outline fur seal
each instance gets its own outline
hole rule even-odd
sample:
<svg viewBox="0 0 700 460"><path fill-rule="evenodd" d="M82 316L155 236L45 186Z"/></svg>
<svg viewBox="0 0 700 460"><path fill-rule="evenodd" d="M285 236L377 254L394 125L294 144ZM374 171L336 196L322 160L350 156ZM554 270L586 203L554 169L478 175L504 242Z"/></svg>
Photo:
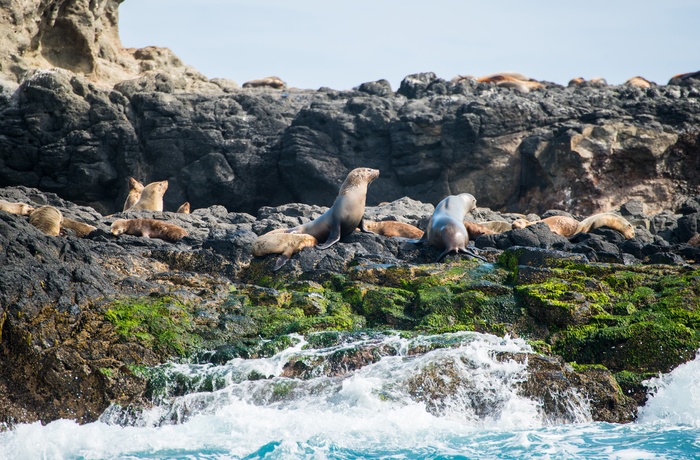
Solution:
<svg viewBox="0 0 700 460"><path fill-rule="evenodd" d="M276 76L272 76L263 78L251 80L243 83L242 88L249 88L270 87L276 89L282 89L286 87L286 83L280 78Z"/></svg>
<svg viewBox="0 0 700 460"><path fill-rule="evenodd" d="M491 221L487 221L478 223L483 227L492 231L495 233L502 233L507 231L512 230L512 225L508 222L496 220Z"/></svg>
<svg viewBox="0 0 700 460"><path fill-rule="evenodd" d="M35 208L25 203L9 202L4 200L0 200L0 211L5 211L10 213L19 215L28 216Z"/></svg>
<svg viewBox="0 0 700 460"><path fill-rule="evenodd" d="M29 219L30 223L44 233L50 236L59 236L63 219L62 213L57 208L50 206L42 206L30 212Z"/></svg>
<svg viewBox="0 0 700 460"><path fill-rule="evenodd" d="M91 225L78 221L68 218L64 217L62 223L62 228L72 230L77 237L81 238L89 234L98 228Z"/></svg>
<svg viewBox="0 0 700 460"><path fill-rule="evenodd" d="M700 246L700 233L696 233L695 235L691 237L687 243L687 244L691 246L696 247Z"/></svg>
<svg viewBox="0 0 700 460"><path fill-rule="evenodd" d="M281 254L276 262L273 270L277 270L283 266L291 257L295 253L299 252L302 248L316 246L317 242L316 238L308 234L278 233L269 233L259 236L253 243L251 252L254 257L261 257L270 254Z"/></svg>
<svg viewBox="0 0 700 460"><path fill-rule="evenodd" d="M640 76L636 76L627 80L624 84L624 85L642 88L651 88L652 85L651 82Z"/></svg>
<svg viewBox="0 0 700 460"><path fill-rule="evenodd" d="M606 212L593 215L585 219L579 223L575 233L589 232L595 228L604 227L609 227L622 233L626 239L634 238L635 234L634 226L621 216L610 212Z"/></svg>
<svg viewBox="0 0 700 460"><path fill-rule="evenodd" d="M679 85L691 79L700 80L700 71L695 71L697 72L692 72L679 74L675 75L669 80L668 85Z"/></svg>
<svg viewBox="0 0 700 460"><path fill-rule="evenodd" d="M164 181L152 182L145 186L138 201L128 210L140 210L163 211L163 197L168 187L168 180L162 180Z"/></svg>
<svg viewBox="0 0 700 460"><path fill-rule="evenodd" d="M324 240L324 244L316 246L320 249L326 249L338 241L343 237L352 233L359 227L361 231L367 232L363 219L368 185L379 176L379 170L368 168L356 168L349 172L345 180L340 187L339 193L332 206L323 214L312 221L287 230L286 233L304 233L314 236L319 242Z"/></svg>
<svg viewBox="0 0 700 460"><path fill-rule="evenodd" d="M445 198L437 205L428 223L426 232L419 242L427 242L430 246L444 250L435 262L438 262L451 252L461 252L473 257L486 261L484 258L467 249L467 244L469 240L469 235L463 222L466 214L476 208L476 200L474 196L468 193L463 193L458 195L452 195Z"/></svg>
<svg viewBox="0 0 700 460"><path fill-rule="evenodd" d="M161 239L170 242L175 242L188 235L188 232L180 226L167 222L154 219L140 218L136 219L119 219L113 222L110 230L113 235L117 236L124 234L135 236Z"/></svg>
<svg viewBox="0 0 700 460"><path fill-rule="evenodd" d="M553 233L568 237L572 236L578 232L577 231L580 222L570 217L564 216L551 216L538 221L528 221L524 219L517 219L512 224L513 228L522 228L540 222L545 222Z"/></svg>
<svg viewBox="0 0 700 460"><path fill-rule="evenodd" d="M124 205L123 211L127 211L129 209L137 202L138 202L144 189L144 185L133 177L129 177L128 181L129 185L129 191L126 199Z"/></svg>
<svg viewBox="0 0 700 460"><path fill-rule="evenodd" d="M190 214L191 207L189 202L185 202L177 209L176 213L179 213Z"/></svg>
<svg viewBox="0 0 700 460"><path fill-rule="evenodd" d="M476 222L464 221L464 224L470 239L475 239L481 236L490 234L503 233L501 232L497 232L481 224Z"/></svg>
<svg viewBox="0 0 700 460"><path fill-rule="evenodd" d="M420 239L424 233L421 229L409 224L397 221L377 221L379 222L364 220L365 229L382 236L389 237L400 237L414 239Z"/></svg>
<svg viewBox="0 0 700 460"><path fill-rule="evenodd" d="M532 90L545 87L542 83L515 72L504 72L506 73L501 73L489 75L477 78L477 81L483 83L493 83L500 87L506 87L513 88L521 92L526 93Z"/></svg>

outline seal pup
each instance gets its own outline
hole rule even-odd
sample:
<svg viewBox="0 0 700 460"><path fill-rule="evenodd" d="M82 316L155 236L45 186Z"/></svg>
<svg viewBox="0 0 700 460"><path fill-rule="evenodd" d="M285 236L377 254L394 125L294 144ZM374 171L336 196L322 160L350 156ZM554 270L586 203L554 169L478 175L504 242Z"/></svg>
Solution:
<svg viewBox="0 0 700 460"><path fill-rule="evenodd" d="M579 221L570 217L564 216L552 216L536 221L528 221L524 219L518 219L512 222L513 228L524 228L539 222L543 222L548 225L552 233L558 234L567 237L573 236L577 231L579 225Z"/></svg>
<svg viewBox="0 0 700 460"><path fill-rule="evenodd" d="M178 225L156 219L138 218L136 219L118 219L111 224L110 230L113 235L118 236L124 234L141 237L155 238L170 242L176 242L189 234L187 231Z"/></svg>
<svg viewBox="0 0 700 460"><path fill-rule="evenodd" d="M339 193L331 207L323 214L314 220L285 231L287 233L304 233L314 236L319 242L324 240L324 244L316 246L320 249L326 249L344 237L352 233L359 227L361 231L368 232L364 225L363 219L368 185L379 176L379 170L368 168L356 168L349 172L345 180L340 187Z"/></svg>
<svg viewBox="0 0 700 460"><path fill-rule="evenodd" d="M152 182L145 186L138 201L128 210L140 210L163 211L163 197L168 187L168 180L162 180L164 181Z"/></svg>
<svg viewBox="0 0 700 460"><path fill-rule="evenodd" d="M276 76L272 76L263 78L251 80L243 83L242 88L251 88L268 87L276 89L282 89L286 87L286 83L280 78Z"/></svg>
<svg viewBox="0 0 700 460"><path fill-rule="evenodd" d="M481 224L476 222L464 221L464 224L470 239L475 239L481 236L491 234L502 233L493 230Z"/></svg>
<svg viewBox="0 0 700 460"><path fill-rule="evenodd" d="M512 225L508 222L498 220L488 221L478 223L483 227L496 233L502 233L507 231L512 230Z"/></svg>
<svg viewBox="0 0 700 460"><path fill-rule="evenodd" d="M589 232L594 229L601 227L608 227L618 231L623 234L626 239L634 238L635 232L633 225L621 216L611 212L606 212L593 215L585 219L579 223L575 233L580 233Z"/></svg>
<svg viewBox="0 0 700 460"><path fill-rule="evenodd" d="M624 85L629 86L631 86L641 88L651 88L652 85L651 82L640 76L635 76L625 81Z"/></svg>
<svg viewBox="0 0 700 460"><path fill-rule="evenodd" d="M252 255L256 257L261 257L270 254L280 254L273 269L275 271L282 267L291 257L294 254L298 252L305 247L311 247L316 246L317 242L316 238L309 234L277 233L267 233L257 237L252 246Z"/></svg>
<svg viewBox="0 0 700 460"><path fill-rule="evenodd" d="M387 237L400 237L412 239L419 239L423 236L424 232L419 228L409 224L397 221L387 220L389 221L373 221L363 220L365 227L365 229L376 234Z"/></svg>
<svg viewBox="0 0 700 460"><path fill-rule="evenodd" d="M10 213L19 215L28 216L35 208L25 203L9 202L4 200L0 200L0 211L5 211Z"/></svg>
<svg viewBox="0 0 700 460"><path fill-rule="evenodd" d="M144 185L133 177L129 177L128 181L129 187L129 191L126 199L124 204L123 211L127 211L129 209L137 202L138 202L144 189Z"/></svg>
<svg viewBox="0 0 700 460"><path fill-rule="evenodd" d="M49 236L59 236L63 219L62 213L57 208L50 206L42 206L32 211L29 215L29 222L38 229Z"/></svg>
<svg viewBox="0 0 700 460"><path fill-rule="evenodd" d="M62 223L62 228L65 229L72 230L77 237L81 238L88 235L93 231L97 230L97 228L91 225L72 219L64 217Z"/></svg>
<svg viewBox="0 0 700 460"><path fill-rule="evenodd" d="M445 198L437 205L428 223L426 232L418 243L426 242L431 246L443 250L436 262L440 261L451 252L461 252L473 257L486 261L483 257L476 254L467 248L469 236L464 224L464 217L476 207L476 200L474 196L468 193L464 193L457 195L452 195Z"/></svg>
<svg viewBox="0 0 700 460"><path fill-rule="evenodd" d="M177 209L176 213L179 213L190 214L191 207L189 202L185 202Z"/></svg>

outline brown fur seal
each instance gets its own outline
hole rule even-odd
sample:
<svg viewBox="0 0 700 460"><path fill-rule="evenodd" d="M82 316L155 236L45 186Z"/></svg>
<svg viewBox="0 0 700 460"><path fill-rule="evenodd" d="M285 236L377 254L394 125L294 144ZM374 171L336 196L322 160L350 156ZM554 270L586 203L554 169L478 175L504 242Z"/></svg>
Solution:
<svg viewBox="0 0 700 460"><path fill-rule="evenodd" d="M580 77L575 77L577 78L574 78L569 81L567 86L577 86L582 84L585 83L586 80L584 78Z"/></svg>
<svg viewBox="0 0 700 460"><path fill-rule="evenodd" d="M397 221L379 221L377 222L364 220L365 229L385 237L400 237L414 239L419 239L423 236L424 232L415 226L405 223Z"/></svg>
<svg viewBox="0 0 700 460"><path fill-rule="evenodd" d="M125 201L123 212L129 209L138 202L144 189L144 185L133 177L129 177L128 181L129 183L129 190L128 195Z"/></svg>
<svg viewBox="0 0 700 460"><path fill-rule="evenodd" d="M57 209L51 206L42 206L30 212L29 219L30 223L44 233L50 236L59 236L63 219L62 213Z"/></svg>
<svg viewBox="0 0 700 460"><path fill-rule="evenodd" d="M480 222L479 224L487 229L491 230L495 233L502 233L507 231L512 230L512 225L508 222L495 220L491 221Z"/></svg>
<svg viewBox="0 0 700 460"><path fill-rule="evenodd" d="M78 221L68 218L64 218L62 222L62 228L72 230L77 237L81 238L89 234L98 228L91 225Z"/></svg>
<svg viewBox="0 0 700 460"><path fill-rule="evenodd" d="M695 71L697 72L692 72L680 74L675 75L669 80L668 85L679 85L685 81L691 79L700 80L700 71Z"/></svg>
<svg viewBox="0 0 700 460"><path fill-rule="evenodd" d="M695 247L700 246L700 233L696 233L695 235L691 237L687 243L688 245L693 246Z"/></svg>
<svg viewBox="0 0 700 460"><path fill-rule="evenodd" d="M558 234L567 237L573 236L577 231L580 222L570 217L564 216L551 216L539 221L528 221L524 219L517 219L512 224L513 228L522 228L540 222L547 224L552 233Z"/></svg>
<svg viewBox="0 0 700 460"><path fill-rule="evenodd" d="M28 216L35 208L27 204L14 202L9 202L4 200L0 200L0 211L4 211L9 213Z"/></svg>
<svg viewBox="0 0 700 460"><path fill-rule="evenodd" d="M242 87L247 88L270 87L276 89L282 89L286 87L286 84L283 80L276 76L271 76L269 77L252 80L243 83Z"/></svg>
<svg viewBox="0 0 700 460"><path fill-rule="evenodd" d="M497 232L479 223L474 222L464 221L464 224L470 239L475 239L481 236L491 234L501 233L502 232Z"/></svg>
<svg viewBox="0 0 700 460"><path fill-rule="evenodd" d="M308 234L301 234L281 233L269 233L260 236L253 242L251 254L256 257L261 257L270 254L281 254L276 262L273 270L277 270L283 266L291 257L295 253L299 252L303 247L314 247L317 243L316 238Z"/></svg>
<svg viewBox="0 0 700 460"><path fill-rule="evenodd" d="M438 262L451 252L460 252L485 261L482 257L477 255L466 247L470 237L463 222L465 215L476 208L476 200L473 195L466 193L452 195L445 198L436 206L435 210L428 223L426 232L419 242L426 242L433 247L444 250L436 260Z"/></svg>
<svg viewBox="0 0 700 460"><path fill-rule="evenodd" d="M624 85L642 88L651 88L652 85L651 82L640 76L636 76L627 80L624 84Z"/></svg>
<svg viewBox="0 0 700 460"><path fill-rule="evenodd" d="M167 222L154 219L139 218L137 219L119 219L113 222L111 226L111 233L116 236L123 234L135 236L161 239L170 242L175 242L188 235L188 232L180 226Z"/></svg>
<svg viewBox="0 0 700 460"><path fill-rule="evenodd" d="M510 72L494 74L477 78L477 82L493 83L501 87L508 87L513 88L521 92L526 93L534 89L543 88L544 85L521 74Z"/></svg>
<svg viewBox="0 0 700 460"><path fill-rule="evenodd" d="M291 229L286 230L286 233L305 233L313 236L319 241L325 242L317 247L321 249L328 248L343 237L352 233L359 227L362 231L366 231L363 220L368 185L379 176L379 170L368 168L356 168L350 172L341 186L339 193L331 208L314 220Z"/></svg>
<svg viewBox="0 0 700 460"><path fill-rule="evenodd" d="M189 202L185 202L177 209L176 213L179 213L190 214L191 207Z"/></svg>
<svg viewBox="0 0 700 460"><path fill-rule="evenodd" d="M144 188L139 199L129 210L135 211L136 210L140 210L163 211L163 197L168 187L168 180L163 181L148 183Z"/></svg>
<svg viewBox="0 0 700 460"><path fill-rule="evenodd" d="M575 233L589 232L594 229L601 227L609 227L622 233L626 239L634 238L635 234L634 226L625 219L619 215L609 212L592 215L580 222Z"/></svg>

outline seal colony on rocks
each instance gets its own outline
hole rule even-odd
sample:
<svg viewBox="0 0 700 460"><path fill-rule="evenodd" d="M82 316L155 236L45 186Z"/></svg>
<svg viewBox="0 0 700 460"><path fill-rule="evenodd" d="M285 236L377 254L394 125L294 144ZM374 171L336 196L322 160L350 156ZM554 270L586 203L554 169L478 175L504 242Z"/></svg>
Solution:
<svg viewBox="0 0 700 460"><path fill-rule="evenodd" d="M126 234L134 236L160 239L170 242L176 242L188 235L187 231L178 225L154 219L142 218L136 219L119 219L113 222L110 229L111 233L116 236Z"/></svg>
<svg viewBox="0 0 700 460"><path fill-rule="evenodd" d="M379 170L368 168L356 168L349 172L345 180L340 187L339 193L331 207L323 214L312 221L287 230L286 233L303 233L311 235L318 241L325 241L316 247L320 249L328 248L342 238L354 232L359 227L361 231L367 232L363 221L368 185L379 176Z"/></svg>
<svg viewBox="0 0 700 460"><path fill-rule="evenodd" d="M427 230L419 242L426 242L431 246L443 250L435 262L438 262L451 252L462 253L486 261L485 259L467 248L469 237L468 233L463 222L466 214L476 208L476 200L473 195L466 193L452 195L445 198L436 206L435 210L428 223Z"/></svg>

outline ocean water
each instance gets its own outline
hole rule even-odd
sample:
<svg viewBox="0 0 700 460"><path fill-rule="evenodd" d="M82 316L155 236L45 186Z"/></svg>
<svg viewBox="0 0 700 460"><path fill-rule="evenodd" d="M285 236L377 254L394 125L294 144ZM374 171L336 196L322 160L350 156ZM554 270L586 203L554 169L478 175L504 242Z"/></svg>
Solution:
<svg viewBox="0 0 700 460"><path fill-rule="evenodd" d="M377 458L406 459L700 459L700 358L678 367L671 373L649 381L655 393L633 424L592 423L586 402L575 395L561 395L570 399L570 424L548 420L535 402L517 395L516 386L526 376L525 366L514 361L499 362L492 358L496 351L531 353L529 346L521 340L470 333L404 339L398 336L362 337L325 349L309 349L301 336L296 345L270 358L250 360L235 359L221 366L170 364L162 367L163 375L174 382L188 381L193 391L183 396L171 396L169 386L164 386L158 406L139 415L129 414L117 407L109 408L98 422L82 425L68 420L20 425L0 434L0 459L354 459ZM330 376L322 369L327 356L342 350L367 345L393 347L401 352L341 376ZM300 357L318 366L314 377L302 380L280 377L289 356ZM430 344L447 342L459 345L415 355L412 350L432 348ZM249 381L251 372L268 378ZM209 391L196 391L199 384Z"/></svg>

